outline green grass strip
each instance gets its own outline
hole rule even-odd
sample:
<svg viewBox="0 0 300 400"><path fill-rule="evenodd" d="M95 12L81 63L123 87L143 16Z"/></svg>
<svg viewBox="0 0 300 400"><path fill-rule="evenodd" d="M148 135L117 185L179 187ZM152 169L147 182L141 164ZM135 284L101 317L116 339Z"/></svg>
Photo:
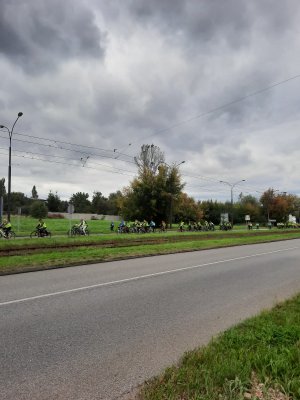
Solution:
<svg viewBox="0 0 300 400"><path fill-rule="evenodd" d="M143 400L242 400L246 398L257 399L283 399L283 397L276 397L267 396L269 390L276 389L290 397L284 397L295 400L300 399L300 295L293 299L277 306L272 310L250 319L230 329L211 341L208 345L185 354L177 366L170 367L160 376L146 383L141 390L138 399ZM264 384L265 397L256 397L254 389L258 387L258 382Z"/></svg>
<svg viewBox="0 0 300 400"><path fill-rule="evenodd" d="M0 274L5 274L33 270L39 270L56 267L60 267L92 263L124 259L151 255L177 253L178 252L191 251L248 244L258 243L283 239L283 235L269 235L267 234L263 236L243 237L232 237L218 238L217 236L204 240L194 240L157 244L142 244L138 246L126 246L109 248L93 246L85 247L83 242L81 247L60 249L50 248L52 249L43 248L40 252L34 253L29 253L26 255L2 255L0 259ZM298 238L299 234L292 233L284 234L284 239Z"/></svg>

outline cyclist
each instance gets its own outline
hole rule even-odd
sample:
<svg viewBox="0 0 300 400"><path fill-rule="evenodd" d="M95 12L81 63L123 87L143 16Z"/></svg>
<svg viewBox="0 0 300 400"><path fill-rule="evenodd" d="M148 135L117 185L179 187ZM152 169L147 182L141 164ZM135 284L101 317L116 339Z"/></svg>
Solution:
<svg viewBox="0 0 300 400"><path fill-rule="evenodd" d="M39 219L39 222L37 226L36 225L36 229L37 229L40 236L44 236L47 235L47 227L45 222L41 219Z"/></svg>
<svg viewBox="0 0 300 400"><path fill-rule="evenodd" d="M6 239L7 238L9 234L9 233L12 229L12 225L11 224L9 220L8 222L5 218L1 226L5 234Z"/></svg>
<svg viewBox="0 0 300 400"><path fill-rule="evenodd" d="M87 224L85 220L83 219L81 219L79 224L78 227L84 236L85 235L86 235Z"/></svg>
<svg viewBox="0 0 300 400"><path fill-rule="evenodd" d="M179 229L181 233L182 232L184 231L184 223L182 220L179 225Z"/></svg>

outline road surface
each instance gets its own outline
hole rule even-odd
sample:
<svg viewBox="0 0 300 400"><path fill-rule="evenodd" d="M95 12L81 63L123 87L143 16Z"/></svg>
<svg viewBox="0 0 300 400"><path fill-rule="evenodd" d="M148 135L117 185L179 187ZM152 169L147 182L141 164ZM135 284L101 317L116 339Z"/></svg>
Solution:
<svg viewBox="0 0 300 400"><path fill-rule="evenodd" d="M152 257L0 277L0 400L38 400L69 399L76 400L115 399L178 360L184 351L206 343L214 335L232 325L300 291L300 239L287 241Z"/></svg>

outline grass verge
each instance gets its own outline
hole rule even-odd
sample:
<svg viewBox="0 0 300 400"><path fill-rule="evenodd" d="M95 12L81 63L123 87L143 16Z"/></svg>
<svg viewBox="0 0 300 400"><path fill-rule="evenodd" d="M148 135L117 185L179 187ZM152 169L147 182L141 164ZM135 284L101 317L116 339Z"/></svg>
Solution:
<svg viewBox="0 0 300 400"><path fill-rule="evenodd" d="M145 241L134 243L130 241L126 242L117 240L113 245L102 246L100 240L85 238L88 242L83 241L77 242L76 248L71 244L75 241L69 242L70 246L60 247L61 242L55 239L39 241L39 245L45 244L45 247L32 250L22 250L22 254L14 255L14 251L18 250L21 245L24 246L27 242L23 240L12 242L16 249L11 248L7 251L0 256L0 274L5 274L45 269L59 267L64 267L76 265L140 257L153 255L174 253L240 245L259 243L277 240L299 238L299 232L287 232L283 235L281 231L276 235L267 232L261 235L235 236L234 237L230 234L223 236L213 235L203 238L201 235L188 237L176 235L179 240L160 243L155 242L147 243L151 237L149 235ZM12 246L11 240L8 246Z"/></svg>
<svg viewBox="0 0 300 400"><path fill-rule="evenodd" d="M162 375L151 380L144 385L136 398L140 400L213 400L276 399L280 400L291 399L295 400L300 399L300 295L290 300L277 306L272 310L250 319L230 329L213 340L206 346L186 353L178 365L168 368Z"/></svg>

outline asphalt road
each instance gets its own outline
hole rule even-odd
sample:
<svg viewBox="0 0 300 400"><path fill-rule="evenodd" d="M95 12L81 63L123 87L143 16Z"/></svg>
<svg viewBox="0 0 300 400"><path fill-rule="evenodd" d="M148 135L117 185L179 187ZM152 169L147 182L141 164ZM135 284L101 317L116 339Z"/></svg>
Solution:
<svg viewBox="0 0 300 400"><path fill-rule="evenodd" d="M205 343L214 335L232 325L300 291L300 238L296 240L145 258L0 277L0 400L115 399L178 360L184 351Z"/></svg>

